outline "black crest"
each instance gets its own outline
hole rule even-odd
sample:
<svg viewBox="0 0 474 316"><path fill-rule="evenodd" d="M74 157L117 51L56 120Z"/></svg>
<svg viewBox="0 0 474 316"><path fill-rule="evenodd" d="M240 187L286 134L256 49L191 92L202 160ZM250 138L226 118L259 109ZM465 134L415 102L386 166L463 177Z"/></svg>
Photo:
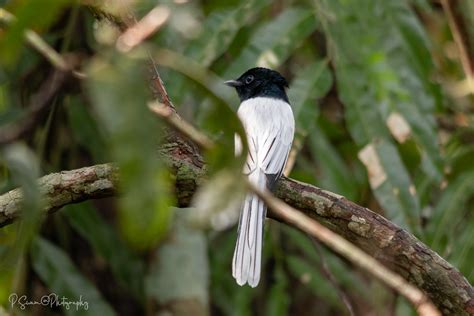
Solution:
<svg viewBox="0 0 474 316"><path fill-rule="evenodd" d="M239 97L241 102L251 98L260 97L269 97L283 100L289 103L285 88L288 87L288 82L281 74L273 70L261 67L257 67L248 70L236 80L231 80L224 82L228 85L236 88Z"/></svg>

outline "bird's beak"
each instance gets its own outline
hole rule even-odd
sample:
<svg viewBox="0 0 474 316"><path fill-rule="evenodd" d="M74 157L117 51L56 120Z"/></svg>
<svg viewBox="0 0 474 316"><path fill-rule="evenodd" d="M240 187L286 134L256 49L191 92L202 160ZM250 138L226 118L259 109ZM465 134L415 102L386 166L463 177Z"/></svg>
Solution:
<svg viewBox="0 0 474 316"><path fill-rule="evenodd" d="M234 87L242 86L242 82L235 80L227 80L229 81L225 81L224 83L229 86Z"/></svg>

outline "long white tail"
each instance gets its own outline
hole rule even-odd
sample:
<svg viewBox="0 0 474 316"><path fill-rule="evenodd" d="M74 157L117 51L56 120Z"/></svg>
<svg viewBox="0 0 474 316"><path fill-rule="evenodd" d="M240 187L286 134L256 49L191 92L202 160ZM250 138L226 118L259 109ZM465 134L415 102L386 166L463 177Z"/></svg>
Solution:
<svg viewBox="0 0 474 316"><path fill-rule="evenodd" d="M260 280L262 248L265 216L267 208L263 201L254 194L248 194L245 199L240 217L237 235L236 247L235 248L232 267L233 275L239 285L243 285L247 283L252 287L256 287ZM251 182L258 186L261 190L266 188L266 175L259 170L255 170L249 177Z"/></svg>

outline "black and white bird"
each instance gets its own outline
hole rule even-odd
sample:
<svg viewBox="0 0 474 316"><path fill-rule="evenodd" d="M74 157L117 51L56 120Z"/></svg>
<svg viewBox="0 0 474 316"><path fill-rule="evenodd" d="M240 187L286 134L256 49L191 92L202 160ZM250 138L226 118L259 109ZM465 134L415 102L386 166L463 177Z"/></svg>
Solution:
<svg viewBox="0 0 474 316"><path fill-rule="evenodd" d="M285 90L288 86L286 79L276 71L259 67L248 70L236 80L231 80L224 82L228 85L235 88L240 99L241 103L237 113L242 122L246 133L248 146L248 154L243 172L248 177L250 182L262 190L266 188L271 190L276 182L282 175L293 141L295 125L293 113ZM249 193L246 197L241 211L232 267L233 275L239 285L243 285L247 283L252 287L257 286L260 279L263 235L267 206L255 194ZM242 153L242 143L240 138L236 135L235 144L236 156Z"/></svg>

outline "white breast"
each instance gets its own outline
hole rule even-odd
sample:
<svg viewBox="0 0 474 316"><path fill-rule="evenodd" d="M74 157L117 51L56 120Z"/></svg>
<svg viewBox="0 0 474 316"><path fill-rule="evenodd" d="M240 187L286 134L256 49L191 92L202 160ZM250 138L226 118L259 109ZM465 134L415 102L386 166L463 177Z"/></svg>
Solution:
<svg viewBox="0 0 474 316"><path fill-rule="evenodd" d="M267 174L280 174L284 167L293 140L295 123L293 113L290 105L285 101L273 98L263 97L257 97L242 102L238 110L238 115L242 122L247 136L249 147L249 155L245 172L248 173L258 167ZM236 144L236 152L241 153L241 145L237 139Z"/></svg>

